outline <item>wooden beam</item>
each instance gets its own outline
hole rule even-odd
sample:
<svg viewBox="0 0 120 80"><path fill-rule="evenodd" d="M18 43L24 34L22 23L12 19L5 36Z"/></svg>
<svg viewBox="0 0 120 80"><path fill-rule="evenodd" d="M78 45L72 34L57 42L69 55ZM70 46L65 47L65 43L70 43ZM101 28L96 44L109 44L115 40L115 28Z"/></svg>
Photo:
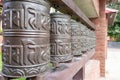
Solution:
<svg viewBox="0 0 120 80"><path fill-rule="evenodd" d="M94 49L90 51L85 54L73 62L71 63L65 63L60 65L64 65L68 67L68 68L62 71L58 71L51 73L50 72L47 76L47 79L45 80L50 80L48 79L53 80L71 80L76 74L76 72L77 74L79 70L85 65L88 60L90 60L90 58L94 55L95 51Z"/></svg>
<svg viewBox="0 0 120 80"><path fill-rule="evenodd" d="M63 13L70 15L71 15L72 18L78 20L76 21L80 21L81 22L89 28L95 30L95 26L86 16L80 9L73 1L74 0L49 0L52 6L53 7L62 12Z"/></svg>
<svg viewBox="0 0 120 80"><path fill-rule="evenodd" d="M73 78L73 80L84 80L85 67L82 67L78 72Z"/></svg>
<svg viewBox="0 0 120 80"><path fill-rule="evenodd" d="M73 77L83 68L86 63L86 61L87 63L89 59L90 60L93 56L95 52L95 51L93 48L92 50L84 54L82 54L84 55L78 58L74 58L73 61L74 62L68 63L62 63L58 66L61 66L59 68L63 67L62 68L64 67L62 66L66 66L67 67L63 70L59 70L53 71L42 77L45 78L42 80L73 80ZM39 75L36 79L39 80L41 80Z"/></svg>

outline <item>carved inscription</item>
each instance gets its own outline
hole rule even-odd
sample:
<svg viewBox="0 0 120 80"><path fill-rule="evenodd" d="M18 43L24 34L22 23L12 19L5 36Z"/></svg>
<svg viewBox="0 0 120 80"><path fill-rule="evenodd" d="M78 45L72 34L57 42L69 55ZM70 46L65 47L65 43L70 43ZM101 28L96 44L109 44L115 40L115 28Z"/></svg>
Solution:
<svg viewBox="0 0 120 80"><path fill-rule="evenodd" d="M38 30L45 31L49 31L49 28L50 18L49 14L45 13L46 12L39 11L35 8L29 5L18 4L23 7L21 7L18 9L15 8L17 7L10 5L5 6L8 7L4 10L3 15L3 25L4 27L3 28L8 30L9 29L13 29L11 30L16 29L31 30Z"/></svg>
<svg viewBox="0 0 120 80"><path fill-rule="evenodd" d="M3 50L4 48L4 50L3 54L4 52L3 56L4 54L3 61L4 63L11 64L17 63L18 64L22 64L22 57L21 59L22 56L20 55L23 55L23 46L17 45L4 45Z"/></svg>
<svg viewBox="0 0 120 80"><path fill-rule="evenodd" d="M22 65L20 66L25 65L33 65L42 63L50 61L49 60L49 48L46 44L45 46L37 45L34 41L30 40L22 40L21 43L23 44L19 45L4 45L3 48L4 54L2 55L4 55L3 59L4 63L11 65Z"/></svg>
<svg viewBox="0 0 120 80"><path fill-rule="evenodd" d="M91 30L86 27L85 25L81 24L80 29L81 27L81 33L82 33L80 38L82 39L80 39L81 45L82 50L81 48L83 54L84 53L85 53L90 50L94 48L95 48L95 46L96 42L95 44L96 40L95 42L96 38L94 31Z"/></svg>
<svg viewBox="0 0 120 80"><path fill-rule="evenodd" d="M65 21L64 22L62 21L55 21L53 18L52 20L51 23L52 21L51 28L51 34L60 34L58 35L66 34L70 36L71 32L71 28L67 26L71 26L69 25L71 24Z"/></svg>
<svg viewBox="0 0 120 80"><path fill-rule="evenodd" d="M72 44L72 53L74 56L78 56L82 55L81 52L81 42L80 44L81 36L81 32L79 23L75 21L71 21L72 29L71 33L72 32L71 36L72 34L72 41L71 39L72 43L71 46Z"/></svg>
<svg viewBox="0 0 120 80"><path fill-rule="evenodd" d="M4 29L22 29L23 28L24 29L24 9L6 9L5 11L4 9L3 16L3 23ZM21 17L22 15L23 17Z"/></svg>

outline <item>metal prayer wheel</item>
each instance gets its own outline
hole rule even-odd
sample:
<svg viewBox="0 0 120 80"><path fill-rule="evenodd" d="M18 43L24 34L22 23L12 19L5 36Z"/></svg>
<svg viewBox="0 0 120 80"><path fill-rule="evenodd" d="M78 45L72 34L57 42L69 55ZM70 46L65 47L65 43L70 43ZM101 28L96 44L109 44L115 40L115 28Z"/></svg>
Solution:
<svg viewBox="0 0 120 80"><path fill-rule="evenodd" d="M80 24L79 23L73 20L71 20L71 26L72 26L71 30L72 34L71 33L72 37L72 44L71 42L72 53L74 56L78 56L82 55L81 52L81 48L80 37L81 37Z"/></svg>
<svg viewBox="0 0 120 80"><path fill-rule="evenodd" d="M49 40L50 34L49 36L50 28L50 17L49 13L50 7L49 3L44 0L4 0L3 11L3 28L4 32L3 34L4 38L3 51L3 67L2 72L4 76L9 77L15 78L20 77L32 77L38 75L38 74L42 74L48 71L49 70L50 54L50 47Z"/></svg>
<svg viewBox="0 0 120 80"><path fill-rule="evenodd" d="M96 46L96 35L94 31L92 31L91 35L92 33L92 44L91 48L95 48Z"/></svg>
<svg viewBox="0 0 120 80"><path fill-rule="evenodd" d="M55 63L66 62L70 61L72 59L71 50L71 30L70 17L67 15L60 13L51 13L51 24L50 35L51 51L51 62Z"/></svg>
<svg viewBox="0 0 120 80"><path fill-rule="evenodd" d="M91 30L84 25L81 24L81 36L80 43L81 41L81 46L82 50L81 48L82 53L86 53L86 52L91 50L91 49L95 48L95 45L96 39L94 31Z"/></svg>
<svg viewBox="0 0 120 80"><path fill-rule="evenodd" d="M80 39L81 49L81 53L85 53L86 51L86 37L87 39L86 34L86 25L85 27L82 23L78 23L80 24L80 28L81 34Z"/></svg>

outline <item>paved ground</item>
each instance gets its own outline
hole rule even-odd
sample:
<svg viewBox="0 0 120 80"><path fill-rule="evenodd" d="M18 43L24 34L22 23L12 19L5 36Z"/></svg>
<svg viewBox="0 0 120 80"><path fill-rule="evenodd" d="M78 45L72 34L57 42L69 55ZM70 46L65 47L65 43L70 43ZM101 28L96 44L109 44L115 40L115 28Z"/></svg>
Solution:
<svg viewBox="0 0 120 80"><path fill-rule="evenodd" d="M120 42L111 42L111 44L110 42L107 50L108 54L107 53L106 67L106 78L102 78L99 80L120 80Z"/></svg>
<svg viewBox="0 0 120 80"><path fill-rule="evenodd" d="M102 78L99 80L120 80L120 43L117 43L111 42L108 47L108 51L106 63L106 78Z"/></svg>
<svg viewBox="0 0 120 80"><path fill-rule="evenodd" d="M106 64L106 76L107 80L120 80L120 48L108 48L108 54Z"/></svg>

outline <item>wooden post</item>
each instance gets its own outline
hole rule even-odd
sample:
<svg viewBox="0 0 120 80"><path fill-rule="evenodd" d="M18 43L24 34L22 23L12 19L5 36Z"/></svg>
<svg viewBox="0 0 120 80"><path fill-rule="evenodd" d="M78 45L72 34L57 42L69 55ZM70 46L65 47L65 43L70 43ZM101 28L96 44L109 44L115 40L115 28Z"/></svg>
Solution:
<svg viewBox="0 0 120 80"><path fill-rule="evenodd" d="M0 80L4 80L4 78L1 74L0 76Z"/></svg>
<svg viewBox="0 0 120 80"><path fill-rule="evenodd" d="M85 71L83 66L73 78L73 80L83 80L84 79Z"/></svg>
<svg viewBox="0 0 120 80"><path fill-rule="evenodd" d="M36 78L38 77L31 77L33 78L28 78L25 80L38 80Z"/></svg>
<svg viewBox="0 0 120 80"><path fill-rule="evenodd" d="M45 76L46 74L42 75L39 75L35 77L28 78L25 80L45 80Z"/></svg>

